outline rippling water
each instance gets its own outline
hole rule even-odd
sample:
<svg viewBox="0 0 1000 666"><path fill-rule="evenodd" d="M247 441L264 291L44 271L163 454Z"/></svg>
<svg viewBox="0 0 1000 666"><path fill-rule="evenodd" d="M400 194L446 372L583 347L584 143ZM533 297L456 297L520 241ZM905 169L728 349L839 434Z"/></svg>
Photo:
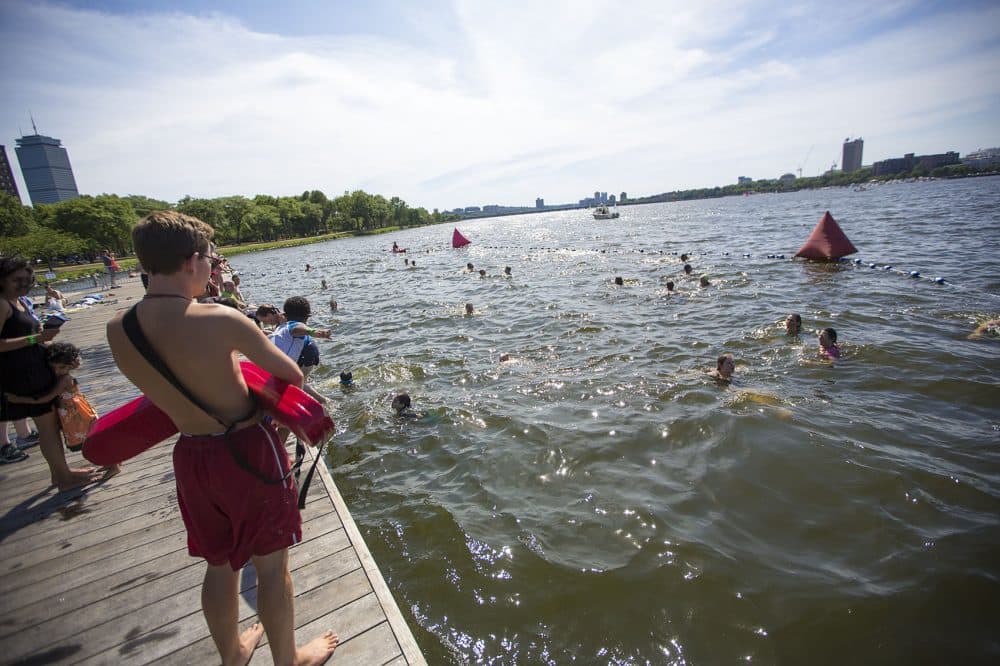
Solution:
<svg viewBox="0 0 1000 666"><path fill-rule="evenodd" d="M462 222L471 247L447 249L451 228L441 226L235 258L253 300L279 302L296 292L311 297L318 322L335 329L312 384L330 396L339 433L329 457L338 484L430 663L670 663L963 662L1000 659L1000 493L998 340L966 340L978 320L1000 316L1000 283L996 259L1000 235L1000 178L887 185L862 192L839 189L622 208L619 221L595 221L583 210ZM858 248L863 265L820 265L789 259L828 208ZM833 366L817 357L814 328L836 327L845 357ZM703 374L725 350L738 357L736 382L721 388ZM389 399L405 389L427 418L401 422L390 416ZM802 313L806 331L799 340L784 337L781 321L790 310ZM681 274L680 252L713 283L705 290ZM353 370L357 388L344 394L336 377L345 368ZM911 270L948 279L946 286L907 276ZM393 240L411 251L404 256L385 252ZM485 279L465 271L467 261L489 272ZM677 281L679 294L666 295L666 280ZM323 305L333 296L341 306L335 314Z"/></svg>

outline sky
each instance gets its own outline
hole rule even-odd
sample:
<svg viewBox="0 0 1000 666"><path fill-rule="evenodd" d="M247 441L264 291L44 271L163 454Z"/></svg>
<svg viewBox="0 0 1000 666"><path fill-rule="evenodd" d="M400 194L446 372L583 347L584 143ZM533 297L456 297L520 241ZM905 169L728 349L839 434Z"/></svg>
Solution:
<svg viewBox="0 0 1000 666"><path fill-rule="evenodd" d="M0 0L0 90L0 144L5 144L23 197L27 198L14 153L15 138L34 131L60 139L68 150L81 194L140 194L172 202L186 196L295 195L318 188L331 197L358 188L430 209L489 204L533 206L537 196L551 204L573 202L599 191L636 197L674 190L736 183L737 177L775 178L788 171L814 177L840 162L844 138L864 138L864 163L913 153L968 152L1000 144L1000 3L891 0L883 2L600 0L334 2L330 0L240 1Z"/></svg>

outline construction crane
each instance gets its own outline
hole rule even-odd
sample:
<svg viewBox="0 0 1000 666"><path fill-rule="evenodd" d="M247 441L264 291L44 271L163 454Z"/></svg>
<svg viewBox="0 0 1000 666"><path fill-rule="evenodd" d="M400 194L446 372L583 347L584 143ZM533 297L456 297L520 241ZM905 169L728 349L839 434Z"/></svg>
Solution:
<svg viewBox="0 0 1000 666"><path fill-rule="evenodd" d="M810 146L810 147L806 154L805 158L802 161L797 169L798 177L801 178L802 176L802 172L803 168L808 160L814 147L814 144Z"/></svg>

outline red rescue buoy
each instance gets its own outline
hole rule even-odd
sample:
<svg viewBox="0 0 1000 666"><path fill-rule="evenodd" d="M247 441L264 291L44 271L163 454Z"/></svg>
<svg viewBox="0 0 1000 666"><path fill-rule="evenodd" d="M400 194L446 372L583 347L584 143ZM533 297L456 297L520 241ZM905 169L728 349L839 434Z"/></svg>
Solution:
<svg viewBox="0 0 1000 666"><path fill-rule="evenodd" d="M857 252L857 250L828 211L827 211L811 233L807 241L795 255L806 259L833 260Z"/></svg>
<svg viewBox="0 0 1000 666"><path fill-rule="evenodd" d="M133 457L176 434L178 430L170 418L146 397L141 396L98 418L83 445L83 455L90 462L100 465L113 465ZM240 368L249 390L256 396L258 403L276 422L289 428L300 439L314 446L323 441L334 429L334 423L315 399L297 387L274 377L249 361L241 361Z"/></svg>

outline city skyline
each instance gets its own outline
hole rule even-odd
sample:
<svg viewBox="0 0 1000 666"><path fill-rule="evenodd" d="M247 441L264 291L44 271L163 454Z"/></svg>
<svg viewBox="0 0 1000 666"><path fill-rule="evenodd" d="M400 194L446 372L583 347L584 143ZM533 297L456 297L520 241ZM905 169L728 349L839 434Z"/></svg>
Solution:
<svg viewBox="0 0 1000 666"><path fill-rule="evenodd" d="M965 152L1000 143L1000 122L993 110L1000 99L998 24L1000 8L985 1L942 5L902 1L886 6L729 2L690 7L683 3L640 2L623 7L583 1L572 10L516 2L502 8L436 1L401 8L382 0L360 7L335 7L314 1L259 7L228 0L219 3L109 0L29 3L15 0L0 4L0 34L6 102L0 114L0 143L9 144L33 113L41 133L59 136L71 150L79 189L86 193L141 194L174 202L183 196L292 195L316 188L331 194L357 189L401 198L412 205L446 210L481 202L531 206L537 196L554 203L577 201L599 182L640 195L734 183L740 174L763 180L791 172L815 176L841 161L843 136L863 136L865 164L912 153Z"/></svg>

